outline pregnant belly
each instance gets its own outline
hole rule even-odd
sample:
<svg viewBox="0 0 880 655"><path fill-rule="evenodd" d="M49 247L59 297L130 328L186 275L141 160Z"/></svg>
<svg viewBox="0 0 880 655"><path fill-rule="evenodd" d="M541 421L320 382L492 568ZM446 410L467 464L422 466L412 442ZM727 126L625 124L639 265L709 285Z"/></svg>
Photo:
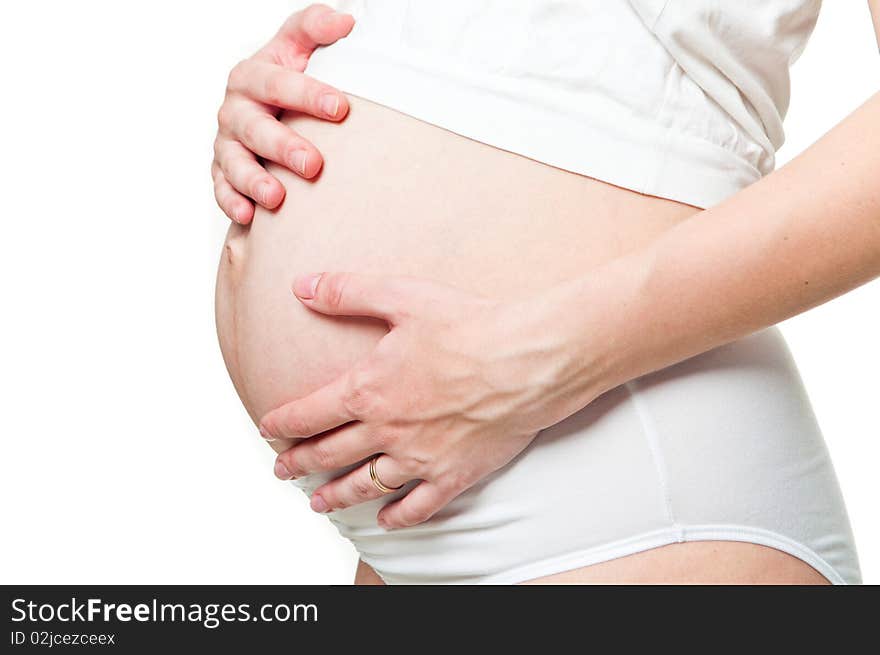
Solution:
<svg viewBox="0 0 880 655"><path fill-rule="evenodd" d="M321 148L327 161L321 177L312 184L273 168L289 191L284 205L277 212L258 211L251 227L231 226L218 275L216 310L221 349L237 390L252 419L327 382L368 352L386 331L383 324L369 320L320 316L307 310L291 295L290 284L298 274L331 270L424 276L502 299L538 291L589 270L647 241L697 210L691 207L634 193L474 142L354 97L350 117L340 126L301 118L286 120ZM824 536L835 533L800 517L825 517L844 526L845 518L819 432L802 409L803 394L782 342L768 332L657 373L638 388L642 406L651 408L670 474L668 494L660 485L632 392L619 386L573 416L543 432L522 456L454 500L427 524L386 534L375 526L375 514L386 498L329 514L342 534L353 541L363 560L390 581L424 582L528 579L565 569L559 567L512 576L515 568L575 553L607 552L608 543L634 543L632 538L667 526L662 499L674 504L688 524L746 523L762 529L778 529L781 515L810 530L782 531L807 545L849 543ZM788 581L801 583L825 580L806 563L780 551L758 545L711 542L672 545L555 576L551 581L720 582ZM705 421L680 424L683 409L696 399L707 410L688 417ZM298 480L307 492L320 482L321 474ZM778 504L747 502L752 498L775 498ZM773 426L772 440L754 426ZM833 551L827 561L841 560Z"/></svg>
<svg viewBox="0 0 880 655"><path fill-rule="evenodd" d="M386 331L383 324L370 320L320 316L306 309L291 295L290 284L298 274L329 270L422 276L502 299L535 292L588 270L641 244L697 210L692 207L639 194L567 172L475 142L355 97L349 118L339 126L301 117L284 119L323 150L326 163L318 180L308 183L277 167L272 169L289 191L282 207L273 213L259 209L251 227L230 226L219 270L216 301L217 325L223 355L238 393L255 422L267 411L326 383L366 353Z"/></svg>

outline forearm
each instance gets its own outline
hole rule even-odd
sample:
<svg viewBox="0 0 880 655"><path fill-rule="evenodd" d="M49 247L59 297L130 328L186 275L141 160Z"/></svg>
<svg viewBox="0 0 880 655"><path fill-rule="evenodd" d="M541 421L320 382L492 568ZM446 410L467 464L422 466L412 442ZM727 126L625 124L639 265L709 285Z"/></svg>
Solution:
<svg viewBox="0 0 880 655"><path fill-rule="evenodd" d="M880 45L880 0L868 0L869 7L872 15L875 35L877 37L878 45Z"/></svg>
<svg viewBox="0 0 880 655"><path fill-rule="evenodd" d="M649 245L553 291L543 302L553 316L554 336L577 361L567 368L581 372L584 400L624 382L744 336L816 306L880 275L880 97L879 93L795 160L717 207L699 213L669 230Z"/></svg>

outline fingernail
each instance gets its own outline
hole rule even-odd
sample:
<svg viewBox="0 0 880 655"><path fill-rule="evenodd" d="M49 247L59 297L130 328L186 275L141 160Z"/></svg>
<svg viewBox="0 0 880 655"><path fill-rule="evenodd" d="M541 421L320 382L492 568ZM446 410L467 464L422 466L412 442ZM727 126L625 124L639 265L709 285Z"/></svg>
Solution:
<svg viewBox="0 0 880 655"><path fill-rule="evenodd" d="M269 434L263 426L259 426L259 433L261 437L267 441L275 441L275 438L270 434Z"/></svg>
<svg viewBox="0 0 880 655"><path fill-rule="evenodd" d="M320 108L328 117L333 118L338 114L340 102L337 94L325 94L320 100Z"/></svg>
<svg viewBox="0 0 880 655"><path fill-rule="evenodd" d="M291 157L291 163L295 171L303 175L305 175L308 157L308 153L304 150L296 150Z"/></svg>
<svg viewBox="0 0 880 655"><path fill-rule="evenodd" d="M316 290L322 274L310 274L296 279L293 288L294 293L300 298L305 299L310 299L314 298L316 294Z"/></svg>
<svg viewBox="0 0 880 655"><path fill-rule="evenodd" d="M387 522L383 517L379 517L377 520L379 526L384 529L389 530L390 528Z"/></svg>
<svg viewBox="0 0 880 655"><path fill-rule="evenodd" d="M284 464L279 460L277 460L274 466L274 473L279 479L284 480L289 480L293 477L290 472Z"/></svg>
<svg viewBox="0 0 880 655"><path fill-rule="evenodd" d="M326 502L321 496L317 494L312 494L311 501L310 505L312 510L319 513L324 513L328 511L329 507Z"/></svg>

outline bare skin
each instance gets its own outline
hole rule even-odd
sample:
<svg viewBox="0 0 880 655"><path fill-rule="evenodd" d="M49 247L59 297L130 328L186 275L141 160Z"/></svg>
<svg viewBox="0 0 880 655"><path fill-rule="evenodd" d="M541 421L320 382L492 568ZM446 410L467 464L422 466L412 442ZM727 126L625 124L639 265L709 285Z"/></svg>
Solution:
<svg viewBox="0 0 880 655"><path fill-rule="evenodd" d="M869 5L872 17L875 34L877 38L878 46L880 46L880 0L868 0Z"/></svg>
<svg viewBox="0 0 880 655"><path fill-rule="evenodd" d="M425 276L500 299L549 288L644 245L698 211L692 207L642 195L556 169L457 136L357 98L350 98L350 117L340 126L303 117L284 120L311 141L320 143L326 164L318 180L306 185L278 166L269 170L293 192L274 214L258 207L252 226L231 225L218 276L217 318L222 350L237 390L255 422L268 411L321 386L368 352L386 331L385 326L369 320L327 317L311 312L291 298L289 281L309 270L336 269ZM544 582L659 581L680 579L687 560L687 575L678 581L772 582L782 580L805 584L823 580L810 566L781 552L751 544L717 542L707 552L702 544L671 546L550 577ZM357 584L381 583L381 579L361 562L356 579ZM287 440L270 443L279 453L290 446ZM546 215L552 206L552 220L535 221L534 216Z"/></svg>
<svg viewBox="0 0 880 655"><path fill-rule="evenodd" d="M356 130L351 136L360 177L350 172L331 178L336 189L317 204L304 196L299 217L313 218L311 210L332 208L330 231L306 225L299 250L277 232L262 240L233 228L218 282L218 325L225 356L237 388L256 422L270 400L281 407L262 419L261 431L270 436L312 436L302 421L315 416L298 398L345 372L385 334L381 321L342 318L344 311L327 311L327 290L296 295L308 306L334 316L301 321L270 288L272 274L357 270L381 276L400 274L428 277L502 302L519 293L537 298L519 311L538 317L563 352L577 361L602 362L601 377L591 379L588 369L573 377L581 408L602 391L777 322L842 293L879 275L878 195L871 181L877 168L876 126L880 123L880 97L874 98L788 167L698 218L692 208L640 196L584 178L572 186L564 173L520 162L427 133L387 114L372 123L371 152L358 151ZM824 579L807 565L779 551L748 543L705 542L670 546L534 581L555 583L632 582L822 583ZM305 354L291 337L241 320L245 316L278 311L303 340L317 349ZM244 183L217 175L218 199L230 215L229 202L255 196ZM345 302L344 285L364 290L362 276L331 274L320 283ZM403 522L399 510L393 522L406 526L424 520L448 499L421 495L415 521ZM398 304L406 311L428 301L430 293L411 289ZM324 454L325 463L352 457L352 443ZM320 446L291 449L311 456L310 470L318 470ZM377 583L380 578L361 562L356 582ZM265 251L267 269L248 265L249 256ZM580 233L566 233L567 218L578 212ZM216 164L224 173L233 170L221 148ZM348 143L335 150L322 145L322 152L349 157ZM383 301L381 284L370 281L373 300ZM706 308L706 297L725 297L726 303ZM293 416L284 406L285 398L300 410ZM255 365L255 351L273 365ZM388 202L392 189L406 204ZM353 188L366 203L350 203ZM539 233L526 217L541 217ZM277 463L297 463L290 452ZM869 1L876 21L880 2ZM735 263L731 271L715 264L723 261ZM602 343L614 343L613 352L602 352ZM317 126L314 136L331 138ZM626 219L638 216L636 231ZM291 444L272 444L279 453ZM596 321L602 314L620 319ZM342 247L328 252L328 242ZM345 327L333 335L331 325Z"/></svg>
<svg viewBox="0 0 880 655"><path fill-rule="evenodd" d="M523 584L714 584L742 585L759 584L826 585L830 584L822 575L796 558L772 548L745 543L707 541L675 544L645 551L587 567L563 572L529 581ZM361 560L358 564L354 584L363 585L384 585L381 577Z"/></svg>

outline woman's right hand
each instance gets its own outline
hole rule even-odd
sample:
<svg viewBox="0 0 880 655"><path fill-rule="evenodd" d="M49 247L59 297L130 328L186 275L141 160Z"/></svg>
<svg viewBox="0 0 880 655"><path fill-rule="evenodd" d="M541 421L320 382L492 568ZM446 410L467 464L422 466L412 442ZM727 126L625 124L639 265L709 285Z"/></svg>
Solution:
<svg viewBox="0 0 880 655"><path fill-rule="evenodd" d="M341 121L350 109L343 93L304 74L309 57L319 45L328 45L350 34L355 19L350 15L337 12L327 6L316 4L292 15L271 41L254 55L236 65L229 76L225 99L218 113L218 133L215 140L212 173L217 203L230 219L241 224L249 224L254 216L254 201L267 209L275 209L285 197L285 187L264 168L259 158L270 160L288 168L305 178L313 178L323 166L322 156L314 145L278 120L283 110L293 110L326 120Z"/></svg>

